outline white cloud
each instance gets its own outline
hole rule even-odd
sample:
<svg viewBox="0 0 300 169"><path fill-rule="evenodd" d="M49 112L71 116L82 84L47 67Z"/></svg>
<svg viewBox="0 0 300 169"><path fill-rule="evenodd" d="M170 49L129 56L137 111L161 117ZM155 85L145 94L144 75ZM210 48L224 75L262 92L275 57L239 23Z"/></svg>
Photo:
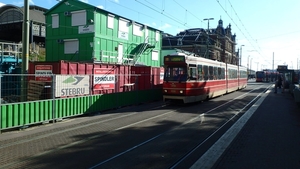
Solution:
<svg viewBox="0 0 300 169"><path fill-rule="evenodd" d="M97 7L97 8L104 9L104 6L100 5L98 6Z"/></svg>
<svg viewBox="0 0 300 169"><path fill-rule="evenodd" d="M165 30L172 27L172 26L166 23L158 28L161 30Z"/></svg>
<svg viewBox="0 0 300 169"><path fill-rule="evenodd" d="M0 2L0 7L6 5L6 4Z"/></svg>
<svg viewBox="0 0 300 169"><path fill-rule="evenodd" d="M83 2L88 3L88 0L80 0Z"/></svg>

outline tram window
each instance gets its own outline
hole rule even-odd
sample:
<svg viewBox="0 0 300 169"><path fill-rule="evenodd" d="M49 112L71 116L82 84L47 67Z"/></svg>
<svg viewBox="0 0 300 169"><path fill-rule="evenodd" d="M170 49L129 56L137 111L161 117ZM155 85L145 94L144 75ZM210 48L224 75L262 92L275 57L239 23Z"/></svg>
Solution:
<svg viewBox="0 0 300 169"><path fill-rule="evenodd" d="M187 79L187 75L186 71L187 72L185 67L174 67L173 69L173 73L172 80L179 81L186 81Z"/></svg>
<svg viewBox="0 0 300 169"><path fill-rule="evenodd" d="M234 72L233 76L235 77L233 78L237 78L237 70L232 71Z"/></svg>
<svg viewBox="0 0 300 169"><path fill-rule="evenodd" d="M189 75L189 79L192 80L196 80L197 78L197 72L196 67L190 67L189 71L190 69Z"/></svg>
<svg viewBox="0 0 300 169"><path fill-rule="evenodd" d="M209 80L213 80L214 72L213 71L213 67L211 66L209 66Z"/></svg>
<svg viewBox="0 0 300 169"><path fill-rule="evenodd" d="M208 80L208 66L204 65L203 67L203 71L204 73L203 72L204 76L204 80Z"/></svg>
<svg viewBox="0 0 300 169"><path fill-rule="evenodd" d="M198 80L202 80L204 79L203 75L204 77L204 71L202 69L202 65L198 65Z"/></svg>
<svg viewBox="0 0 300 169"><path fill-rule="evenodd" d="M218 70L218 79L222 79L222 69L221 68L217 68Z"/></svg>
<svg viewBox="0 0 300 169"><path fill-rule="evenodd" d="M222 68L221 71L221 79L225 79L225 68Z"/></svg>
<svg viewBox="0 0 300 169"><path fill-rule="evenodd" d="M214 67L214 80L217 80L218 78L218 68L216 67Z"/></svg>
<svg viewBox="0 0 300 169"><path fill-rule="evenodd" d="M167 81L172 81L176 80L177 82L177 80L182 81L186 81L187 78L186 69L185 67L168 67L166 68L165 69L164 80Z"/></svg>
<svg viewBox="0 0 300 169"><path fill-rule="evenodd" d="M229 77L227 78L232 79L233 77L232 69L229 69Z"/></svg>
<svg viewBox="0 0 300 169"><path fill-rule="evenodd" d="M237 70L231 69L229 69L229 79L232 79L237 78Z"/></svg>
<svg viewBox="0 0 300 169"><path fill-rule="evenodd" d="M172 68L169 67L165 68L164 79L164 80L168 80L171 75L171 69Z"/></svg>

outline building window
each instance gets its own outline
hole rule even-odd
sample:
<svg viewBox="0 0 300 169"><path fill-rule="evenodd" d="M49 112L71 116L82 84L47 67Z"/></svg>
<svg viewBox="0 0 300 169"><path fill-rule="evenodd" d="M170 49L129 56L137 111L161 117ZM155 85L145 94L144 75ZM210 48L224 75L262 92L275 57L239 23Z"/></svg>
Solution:
<svg viewBox="0 0 300 169"><path fill-rule="evenodd" d="M128 40L128 34L130 23L130 21L123 19L120 18L119 21L119 27L118 38L119 38L123 39Z"/></svg>
<svg viewBox="0 0 300 169"><path fill-rule="evenodd" d="M142 36L143 31L142 30L142 25L134 24L133 27L133 34L137 36Z"/></svg>
<svg viewBox="0 0 300 169"><path fill-rule="evenodd" d="M53 14L52 17L52 28L59 28L59 15L57 14Z"/></svg>
<svg viewBox="0 0 300 169"><path fill-rule="evenodd" d="M64 54L74 54L78 52L79 50L79 41L76 39L68 39L70 40L66 39L68 40L64 40Z"/></svg>
<svg viewBox="0 0 300 169"><path fill-rule="evenodd" d="M72 12L72 26L75 26L86 25L87 20L86 11L84 10L80 10L82 11L76 11Z"/></svg>
<svg viewBox="0 0 300 169"><path fill-rule="evenodd" d="M159 31L156 31L156 41L159 41L160 39L160 35Z"/></svg>
<svg viewBox="0 0 300 169"><path fill-rule="evenodd" d="M114 27L114 15L111 15L109 14L107 19L107 23L108 27L109 28L113 29Z"/></svg>
<svg viewBox="0 0 300 169"><path fill-rule="evenodd" d="M130 21L124 19L120 19L119 22L119 31L123 32L128 33L129 27L129 25Z"/></svg>
<svg viewBox="0 0 300 169"><path fill-rule="evenodd" d="M153 49L152 54L152 60L157 61L158 61L158 57L159 59L158 55L158 51L154 51Z"/></svg>

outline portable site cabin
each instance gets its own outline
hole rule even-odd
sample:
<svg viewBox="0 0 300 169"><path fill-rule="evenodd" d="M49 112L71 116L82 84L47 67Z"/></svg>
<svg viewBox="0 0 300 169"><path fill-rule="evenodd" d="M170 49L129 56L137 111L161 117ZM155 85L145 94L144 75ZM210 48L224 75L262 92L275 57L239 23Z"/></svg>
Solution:
<svg viewBox="0 0 300 169"><path fill-rule="evenodd" d="M63 0L50 9L45 13L47 26L46 31L46 61L55 61L62 60L88 62L115 63L115 64L144 65L148 66L159 67L162 65L161 52L161 31L112 13L83 2L78 0Z"/></svg>

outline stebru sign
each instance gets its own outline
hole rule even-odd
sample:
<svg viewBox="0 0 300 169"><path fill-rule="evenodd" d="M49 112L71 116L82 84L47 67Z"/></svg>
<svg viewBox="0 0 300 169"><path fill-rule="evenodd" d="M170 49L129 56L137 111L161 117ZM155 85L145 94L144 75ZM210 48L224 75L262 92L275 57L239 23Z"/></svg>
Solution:
<svg viewBox="0 0 300 169"><path fill-rule="evenodd" d="M52 72L53 74L52 69L53 71L52 66L53 65L35 65L35 80L38 81L52 81Z"/></svg>
<svg viewBox="0 0 300 169"><path fill-rule="evenodd" d="M94 68L94 75L93 86L93 90L100 90L115 89L115 73L113 68Z"/></svg>
<svg viewBox="0 0 300 169"><path fill-rule="evenodd" d="M55 97L66 97L71 96L88 95L90 92L90 87L89 89L90 83L90 76L88 75L56 75L55 88Z"/></svg>

